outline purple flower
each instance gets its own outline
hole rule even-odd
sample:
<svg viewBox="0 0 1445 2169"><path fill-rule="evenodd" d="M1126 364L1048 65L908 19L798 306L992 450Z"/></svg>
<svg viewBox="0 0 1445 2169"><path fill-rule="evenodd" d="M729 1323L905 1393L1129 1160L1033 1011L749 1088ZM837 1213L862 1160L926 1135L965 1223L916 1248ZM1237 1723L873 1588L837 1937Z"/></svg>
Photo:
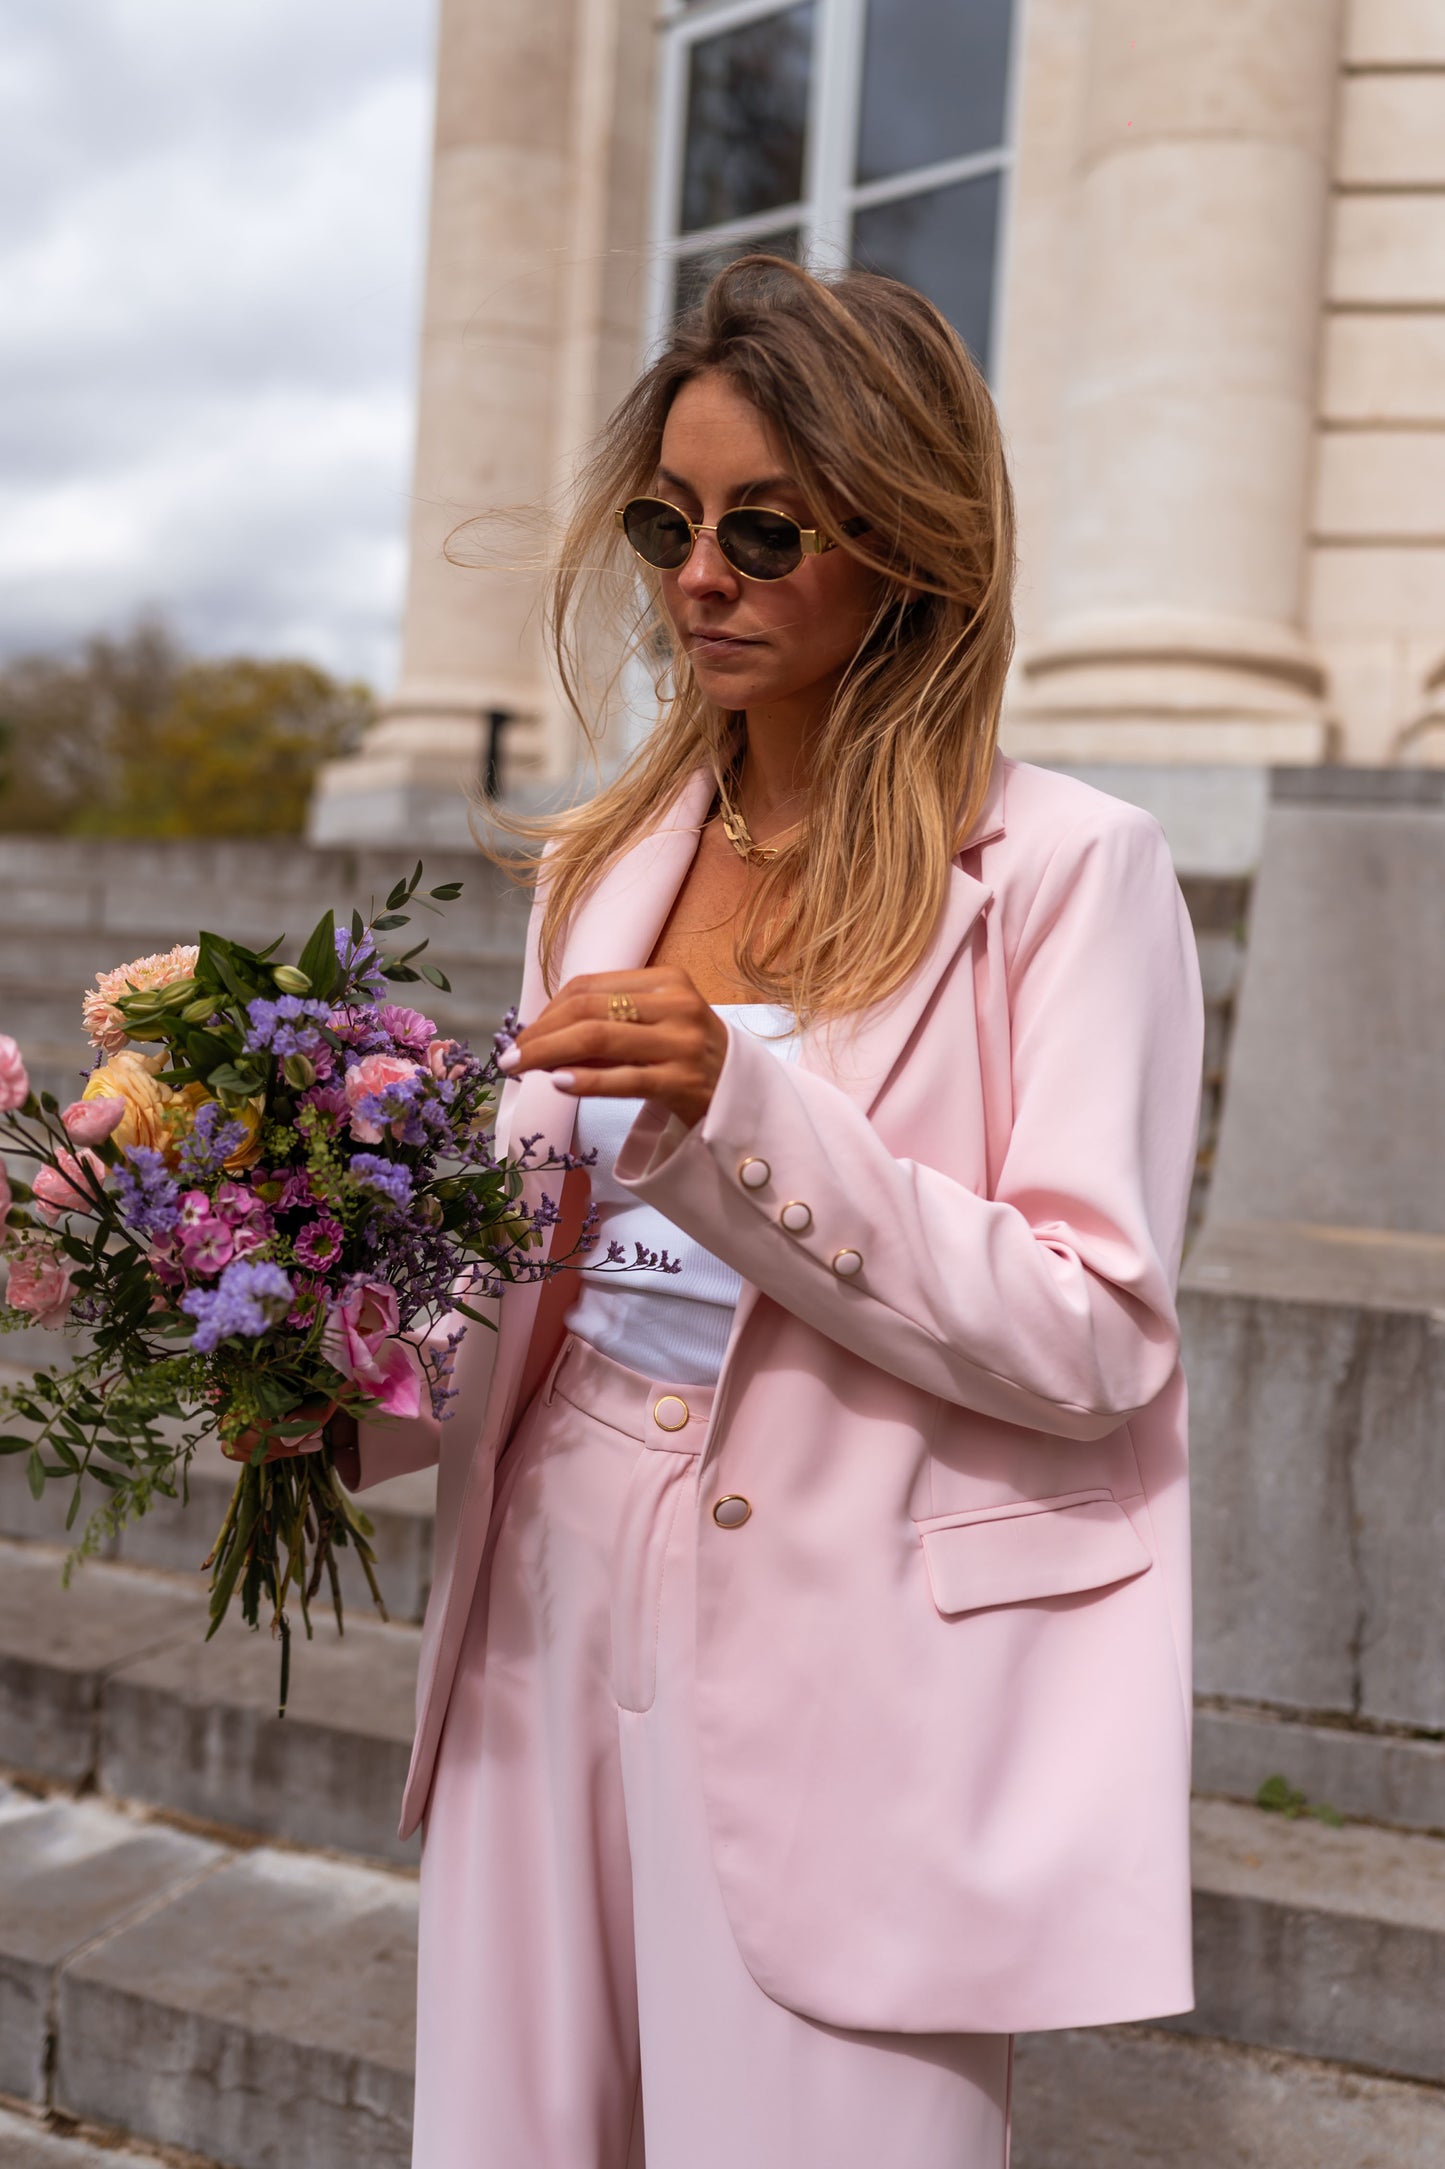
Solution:
<svg viewBox="0 0 1445 2169"><path fill-rule="evenodd" d="M349 1165L349 1173L356 1186L400 1210L406 1207L412 1195L412 1178L410 1170L401 1163L390 1161L377 1154L361 1153L354 1156Z"/></svg>
<svg viewBox="0 0 1445 2169"><path fill-rule="evenodd" d="M121 1215L126 1225L140 1235L167 1235L176 1227L179 1216L177 1201L177 1185L167 1172L162 1153L148 1148L132 1147L124 1155L114 1174Z"/></svg>
<svg viewBox="0 0 1445 2169"><path fill-rule="evenodd" d="M182 1177L193 1182L216 1172L225 1160L243 1144L247 1134L245 1125L228 1116L220 1101L207 1101L198 1109L191 1128L181 1143L178 1164Z"/></svg>
<svg viewBox="0 0 1445 2169"><path fill-rule="evenodd" d="M322 1215L311 1222L295 1240L295 1253L299 1262L318 1271L324 1272L336 1263L341 1255L343 1232L339 1223L328 1215Z"/></svg>
<svg viewBox="0 0 1445 2169"><path fill-rule="evenodd" d="M381 960L371 933L364 933L359 941L354 940L349 928L335 929L335 946L338 960L348 973L350 983L348 991L351 996L359 995L374 1000L384 995L388 986L381 970Z"/></svg>
<svg viewBox="0 0 1445 2169"><path fill-rule="evenodd" d="M227 1266L215 1288L190 1290L182 1299L180 1307L197 1321L191 1343L198 1353L210 1353L220 1341L232 1336L259 1337L288 1312L294 1299L293 1285L282 1270L274 1264L239 1261Z"/></svg>
<svg viewBox="0 0 1445 2169"><path fill-rule="evenodd" d="M325 1003L286 994L274 1001L258 997L247 1004L251 1027L244 1043L249 1052L270 1052L280 1059L296 1054L313 1056L323 1044L316 1024L328 1021L330 1011Z"/></svg>

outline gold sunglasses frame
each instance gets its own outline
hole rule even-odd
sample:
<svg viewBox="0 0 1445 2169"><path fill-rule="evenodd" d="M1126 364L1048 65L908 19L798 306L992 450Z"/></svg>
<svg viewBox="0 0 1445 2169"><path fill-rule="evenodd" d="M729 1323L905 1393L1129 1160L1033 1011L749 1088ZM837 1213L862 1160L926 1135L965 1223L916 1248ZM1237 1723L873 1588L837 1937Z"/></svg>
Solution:
<svg viewBox="0 0 1445 2169"><path fill-rule="evenodd" d="M657 496L646 495L628 501L628 505L615 508L615 522L639 561L656 571L678 572L688 562L700 533L711 533L717 540L717 524L696 523L678 506ZM625 517L631 503L661 504L685 523L691 532L688 554L676 566L660 567L644 556L627 535ZM744 505L730 510L763 513L772 518L789 522L797 528L800 540L800 557L822 554L839 546L838 541L817 527L805 528L790 515L784 514L774 508L760 505ZM719 543L719 550L728 566L741 577L759 584L771 584L797 570L797 565L791 566L784 572L772 575L751 574L736 564ZM845 530L864 531L868 522L860 520L845 522Z"/></svg>

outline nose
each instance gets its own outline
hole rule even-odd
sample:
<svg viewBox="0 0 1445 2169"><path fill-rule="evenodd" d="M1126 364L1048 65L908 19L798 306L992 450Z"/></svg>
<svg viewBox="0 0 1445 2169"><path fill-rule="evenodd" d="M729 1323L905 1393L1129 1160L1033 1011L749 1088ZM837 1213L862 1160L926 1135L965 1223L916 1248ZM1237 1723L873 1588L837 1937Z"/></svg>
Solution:
<svg viewBox="0 0 1445 2169"><path fill-rule="evenodd" d="M681 591L691 599L700 599L709 595L737 596L740 585L739 577L718 546L715 534L701 531L696 536L691 554L676 576Z"/></svg>

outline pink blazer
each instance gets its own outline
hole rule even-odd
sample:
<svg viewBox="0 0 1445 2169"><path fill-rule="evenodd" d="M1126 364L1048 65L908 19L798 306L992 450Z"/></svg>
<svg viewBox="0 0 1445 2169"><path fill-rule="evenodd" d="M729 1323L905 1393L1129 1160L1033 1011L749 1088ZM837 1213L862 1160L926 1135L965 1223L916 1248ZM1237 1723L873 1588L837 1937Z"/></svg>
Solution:
<svg viewBox="0 0 1445 2169"><path fill-rule="evenodd" d="M1141 2020L1192 2005L1188 1823L1191 1697L1186 1412L1174 1297L1195 1148L1203 1014L1194 940L1162 833L1151 817L1062 775L1000 759L986 812L958 858L934 943L908 984L845 1033L810 1032L796 1065L734 1031L710 1112L693 1130L645 1107L619 1158L620 1179L739 1271L744 1283L703 1452L698 1548L698 1718L712 1851L730 1921L750 1972L775 2000L818 2020L849 2028L1004 2032ZM503 1295L498 1336L473 1329L463 1344L448 1422L363 1427L360 1484L439 1458L435 1579L421 1643L417 1736L400 1828L419 1823L488 1528L496 1456L558 1341L566 1275ZM666 816L614 865L573 923L563 975L646 963L691 858L711 787L699 771ZM569 1144L575 1104L538 1072L505 1088L499 1131ZM542 1006L534 919L521 1001L524 1021ZM727 1492L752 1502L742 1528L719 1529L709 1510ZM810 1208L801 1232L781 1224L788 1201Z"/></svg>

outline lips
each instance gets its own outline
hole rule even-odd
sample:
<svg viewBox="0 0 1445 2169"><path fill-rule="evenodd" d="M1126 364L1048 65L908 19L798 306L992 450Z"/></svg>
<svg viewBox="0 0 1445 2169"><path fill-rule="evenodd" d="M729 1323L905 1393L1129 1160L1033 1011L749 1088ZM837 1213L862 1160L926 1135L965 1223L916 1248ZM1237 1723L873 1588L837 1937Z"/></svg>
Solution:
<svg viewBox="0 0 1445 2169"><path fill-rule="evenodd" d="M699 628L692 631L687 637L695 652L706 654L721 654L740 651L758 643L754 637L733 635Z"/></svg>

